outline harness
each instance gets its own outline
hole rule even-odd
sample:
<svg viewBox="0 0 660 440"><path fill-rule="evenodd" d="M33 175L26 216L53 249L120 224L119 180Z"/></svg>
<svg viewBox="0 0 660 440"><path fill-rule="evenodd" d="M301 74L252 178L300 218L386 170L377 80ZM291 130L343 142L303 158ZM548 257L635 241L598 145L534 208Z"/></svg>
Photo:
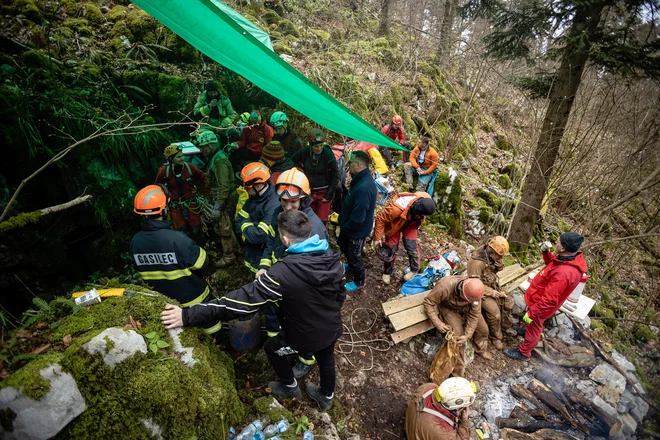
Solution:
<svg viewBox="0 0 660 440"><path fill-rule="evenodd" d="M455 425L454 421L450 419L450 418L443 414L438 411L428 408L424 406L423 401L434 392L433 388L422 395L422 397L418 403L418 412L423 412L428 413L439 418L444 421L453 428Z"/></svg>
<svg viewBox="0 0 660 440"><path fill-rule="evenodd" d="M185 184L186 183L189 183L193 181L192 176L193 178L193 174L191 170L190 166L188 162L184 162L183 166L188 170L189 177L185 180ZM181 178L181 176L183 173L183 167L180 175L175 174L175 178L176 180L177 186L181 186L179 185L184 182ZM173 166L173 164L170 164L166 169L165 179L169 180L170 170Z"/></svg>

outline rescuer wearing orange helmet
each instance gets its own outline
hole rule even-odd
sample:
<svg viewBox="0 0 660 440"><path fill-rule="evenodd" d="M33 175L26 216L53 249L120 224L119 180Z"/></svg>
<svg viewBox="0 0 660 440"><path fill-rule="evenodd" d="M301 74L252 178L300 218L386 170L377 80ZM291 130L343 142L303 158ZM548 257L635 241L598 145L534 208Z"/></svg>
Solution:
<svg viewBox="0 0 660 440"><path fill-rule="evenodd" d="M402 125L402 118L398 115L394 115L390 123L381 128L381 132L391 139L398 142L402 147L405 143L405 138L404 131ZM379 150L383 156L388 166L390 166L394 163L390 152L388 148L380 145ZM406 163L408 158L405 158Z"/></svg>
<svg viewBox="0 0 660 440"><path fill-rule="evenodd" d="M161 185L149 185L138 192L134 199L134 212L146 219L142 224L142 230L134 235L130 243L130 253L137 271L145 282L164 295L179 302L184 308L213 299L208 285L202 276L210 264L205 251L184 233L171 229L172 222L165 220L169 199L166 189ZM205 329L210 334L217 332L221 327L218 322Z"/></svg>
<svg viewBox="0 0 660 440"><path fill-rule="evenodd" d="M478 277L447 276L442 278L424 300L424 310L437 330L443 334L451 330L456 337L459 349L454 368L453 376L463 376L465 369L465 344L468 338L473 341L475 352L487 360L492 359L492 355L486 351L488 344L488 327L481 313L481 300L484 293L484 285ZM465 329L463 325L463 318L466 314L466 320Z"/></svg>
<svg viewBox="0 0 660 440"><path fill-rule="evenodd" d="M478 276L484 284L485 292L482 301L482 309L485 313L489 329L489 336L492 344L498 351L503 349L502 332L512 336L516 336L516 331L512 329L510 317L514 304L513 297L500 289L497 273L504 268L502 261L503 256L509 251L509 243L503 236L496 236L489 239L487 243L476 250L472 255L467 265L467 272L469 276Z"/></svg>

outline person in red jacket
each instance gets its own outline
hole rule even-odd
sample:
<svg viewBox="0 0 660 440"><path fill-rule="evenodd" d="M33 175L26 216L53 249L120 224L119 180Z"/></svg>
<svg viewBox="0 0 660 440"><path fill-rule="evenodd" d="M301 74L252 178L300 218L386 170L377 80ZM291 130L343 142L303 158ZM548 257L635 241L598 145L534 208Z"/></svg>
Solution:
<svg viewBox="0 0 660 440"><path fill-rule="evenodd" d="M398 142L399 144L403 146L405 142L405 138L404 131L402 127L402 119L400 115L395 115L392 119L391 123L384 126L380 131L391 139ZM394 163L390 152L388 148L380 145L379 150L383 156L388 166L390 166ZM406 162L408 158L404 158Z"/></svg>
<svg viewBox="0 0 660 440"><path fill-rule="evenodd" d="M543 249L543 258L546 265L533 279L524 296L528 309L522 320L528 324L525 329L525 341L516 349L504 349L504 354L513 359L528 361L531 356L531 352L537 345L542 334L544 321L553 316L579 283L587 269L586 261L582 253L577 252L585 238L576 232L568 232L561 235L556 243L557 256L547 249Z"/></svg>
<svg viewBox="0 0 660 440"><path fill-rule="evenodd" d="M240 139L231 146L237 148L230 156L230 160L234 168L238 173L246 164L259 161L265 145L272 141L274 134L273 128L268 125L257 110L251 112L248 124L241 133Z"/></svg>
<svg viewBox="0 0 660 440"><path fill-rule="evenodd" d="M207 185L205 173L193 164L185 162L183 153L178 145L173 144L166 147L164 153L167 163L159 168L156 178L154 183L166 185L171 198L170 215L176 229L180 230L187 225L191 230L191 236L196 242L201 239L201 231L199 231L201 223L200 210L196 199L199 190L203 196L210 197L211 193Z"/></svg>

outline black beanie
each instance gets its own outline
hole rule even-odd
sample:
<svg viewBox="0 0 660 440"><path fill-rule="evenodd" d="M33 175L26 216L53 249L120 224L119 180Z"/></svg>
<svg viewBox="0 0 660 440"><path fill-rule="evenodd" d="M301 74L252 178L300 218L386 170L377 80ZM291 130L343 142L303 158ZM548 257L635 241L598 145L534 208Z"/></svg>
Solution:
<svg viewBox="0 0 660 440"><path fill-rule="evenodd" d="M410 213L412 217L423 216L428 216L434 213L436 205L434 201L430 198L421 198L413 203L410 209Z"/></svg>
<svg viewBox="0 0 660 440"><path fill-rule="evenodd" d="M206 84L205 89L208 91L219 91L219 87L218 86L215 82L211 81Z"/></svg>
<svg viewBox="0 0 660 440"><path fill-rule="evenodd" d="M581 246L583 242L584 238L583 236L577 233L573 232L569 232L561 234L560 238L560 242L564 248L568 252L577 252Z"/></svg>

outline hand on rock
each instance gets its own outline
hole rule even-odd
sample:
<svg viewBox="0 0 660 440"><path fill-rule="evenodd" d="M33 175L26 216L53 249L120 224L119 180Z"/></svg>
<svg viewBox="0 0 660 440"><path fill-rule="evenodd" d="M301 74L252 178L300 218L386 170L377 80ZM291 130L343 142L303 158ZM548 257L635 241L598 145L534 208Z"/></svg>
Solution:
<svg viewBox="0 0 660 440"><path fill-rule="evenodd" d="M181 327L183 327L182 312L181 308L172 304L168 304L163 312L161 312L161 321L167 329L171 329Z"/></svg>

